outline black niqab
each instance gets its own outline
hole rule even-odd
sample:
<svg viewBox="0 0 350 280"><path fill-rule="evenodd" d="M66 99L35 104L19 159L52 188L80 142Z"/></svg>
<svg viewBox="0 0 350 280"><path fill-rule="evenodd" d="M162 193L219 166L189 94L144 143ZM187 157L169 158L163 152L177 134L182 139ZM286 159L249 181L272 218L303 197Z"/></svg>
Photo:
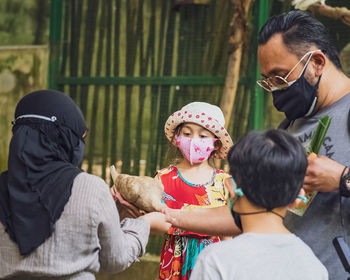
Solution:
<svg viewBox="0 0 350 280"><path fill-rule="evenodd" d="M82 136L87 129L83 115L72 99L58 91L45 90L33 92L21 99L16 108L12 139L10 145L8 163L8 170L0 175L0 221L5 225L7 234L18 244L21 255L28 255L48 238L53 232L55 223L60 217L66 204L70 198L73 181L82 170L77 167L83 156L84 144Z"/></svg>

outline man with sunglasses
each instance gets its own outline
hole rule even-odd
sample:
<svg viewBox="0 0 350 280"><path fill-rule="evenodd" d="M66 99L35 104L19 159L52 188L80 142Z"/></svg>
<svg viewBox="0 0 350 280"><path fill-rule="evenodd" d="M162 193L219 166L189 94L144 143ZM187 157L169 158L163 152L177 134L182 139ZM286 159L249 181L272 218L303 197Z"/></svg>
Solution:
<svg viewBox="0 0 350 280"><path fill-rule="evenodd" d="M270 18L260 31L259 38L258 57L264 79L256 82L266 91L272 95L274 105L277 110L285 113L286 119L280 126L296 137L304 146L308 145L321 117L327 115L331 117L332 121L327 133L325 141L317 158L309 159L309 163L304 181L304 189L319 192L302 218L289 212L285 219L285 223L290 230L302 238L313 250L327 268L331 279L346 279L346 275L341 263L331 243L333 238L340 235L345 237L350 242L350 186L349 182L350 148L349 116L350 102L350 79L342 72L337 50L331 41L327 30L321 23L304 12L295 10L288 13Z"/></svg>
<svg viewBox="0 0 350 280"><path fill-rule="evenodd" d="M303 187L306 190L315 190L319 192L305 213L302 217L289 213L285 217L284 222L288 229L295 233L307 244L308 244L328 270L330 279L344 279L348 277L337 254L332 245L333 237L344 236L346 241L350 243L350 175L349 171L350 159L349 113L350 105L350 79L342 72L337 50L331 42L327 30L321 23L304 12L298 10L294 10L278 16L271 17L262 28L259 35L258 57L264 79L257 82L267 91L272 94L275 107L286 114L286 120L281 124L282 128L293 134L304 146L308 145L317 126L320 117L326 115L331 116L332 120L323 146L317 158L309 159ZM214 209L197 210L186 213L167 210L168 219L173 225L197 232L209 234L230 235L237 233L237 227L233 222L228 207L219 207ZM205 216L206 223L201 222Z"/></svg>
<svg viewBox="0 0 350 280"><path fill-rule="evenodd" d="M244 233L232 239L209 246L200 253L190 279L238 279L242 280L255 279L284 279L327 280L328 276L327 270L315 256L311 249L298 237L290 232L283 224L283 219L286 214L288 206L294 203L302 187L307 165L307 160L304 149L296 139L284 131L278 130L271 130L263 133L251 132L231 148L228 157L230 172L234 179L230 178L231 186L227 185L232 197L230 208L232 216L236 224Z"/></svg>

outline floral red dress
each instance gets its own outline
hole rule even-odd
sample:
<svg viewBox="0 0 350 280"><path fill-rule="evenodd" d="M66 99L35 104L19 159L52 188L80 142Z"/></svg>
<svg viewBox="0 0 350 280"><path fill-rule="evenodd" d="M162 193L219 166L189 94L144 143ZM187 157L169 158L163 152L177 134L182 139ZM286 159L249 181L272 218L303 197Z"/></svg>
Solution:
<svg viewBox="0 0 350 280"><path fill-rule="evenodd" d="M224 180L230 176L225 171L217 169L213 169L213 175L211 181L206 184L200 185L191 184L184 179L176 167L170 167L157 172L164 186L164 193L162 199L167 206L174 209L184 209L199 208L203 207L208 208L221 206L227 204L228 192L224 185ZM195 260L199 253L207 246L220 240L218 236L209 236L186 231L173 227L171 227L166 235L161 254L160 265L159 279L170 279L174 280L181 279L181 280L188 279L194 266Z"/></svg>

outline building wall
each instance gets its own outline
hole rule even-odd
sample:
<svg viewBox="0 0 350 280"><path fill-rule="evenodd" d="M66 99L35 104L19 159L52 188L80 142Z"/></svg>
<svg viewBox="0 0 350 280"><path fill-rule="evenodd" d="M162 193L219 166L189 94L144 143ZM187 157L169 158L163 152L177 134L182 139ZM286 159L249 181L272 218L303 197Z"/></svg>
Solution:
<svg viewBox="0 0 350 280"><path fill-rule="evenodd" d="M46 88L47 84L48 46L7 46L5 47L0 47L0 172L1 172L7 169L8 148L11 136L11 122L14 118L15 107L18 101L27 93L40 89Z"/></svg>

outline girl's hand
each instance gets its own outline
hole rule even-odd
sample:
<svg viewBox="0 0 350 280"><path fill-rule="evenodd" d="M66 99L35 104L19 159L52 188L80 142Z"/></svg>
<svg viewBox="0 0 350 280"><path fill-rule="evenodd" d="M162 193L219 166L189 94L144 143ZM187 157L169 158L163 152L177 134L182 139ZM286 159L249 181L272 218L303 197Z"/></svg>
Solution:
<svg viewBox="0 0 350 280"><path fill-rule="evenodd" d="M110 192L115 202L117 201L117 198L116 193L118 192L115 185L114 185L110 188Z"/></svg>
<svg viewBox="0 0 350 280"><path fill-rule="evenodd" d="M127 213L127 217L136 218L137 218L143 215L142 214L138 208L126 201L118 191L117 191L115 186L114 185L111 189L111 192L114 199L117 202L118 206L122 207Z"/></svg>
<svg viewBox="0 0 350 280"><path fill-rule="evenodd" d="M165 215L159 212L150 212L139 218L144 219L150 223L151 231L153 233L167 233L171 225L167 222L166 221Z"/></svg>

